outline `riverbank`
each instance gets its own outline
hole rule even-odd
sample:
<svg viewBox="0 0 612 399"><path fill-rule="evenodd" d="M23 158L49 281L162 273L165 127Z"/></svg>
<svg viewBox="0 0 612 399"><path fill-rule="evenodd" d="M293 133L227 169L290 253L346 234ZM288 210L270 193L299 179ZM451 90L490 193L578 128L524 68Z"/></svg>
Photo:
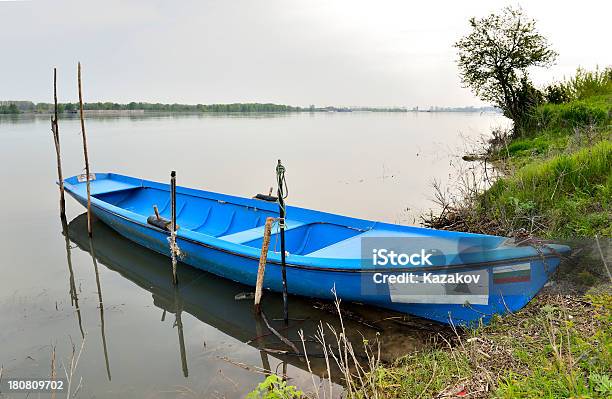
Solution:
<svg viewBox="0 0 612 399"><path fill-rule="evenodd" d="M495 179L485 173L476 181L466 180L460 196L448 197L441 192L438 197L442 213L424 218L426 227L508 236L523 240L571 240L570 245L575 251L571 259L566 260L547 287L520 312L495 319L490 325L471 330L455 330L451 336L432 332L432 345L406 355L389 364L370 363L366 378L354 379L346 385L345 396L353 398L542 398L578 397L605 398L612 396L612 287L605 263L610 264L612 229L612 71L608 69L594 79L587 72L560 86L568 94L561 103L546 102L535 108L528 122L513 132L495 132L493 139L472 158L482 163L483 171L493 163L499 174Z"/></svg>
<svg viewBox="0 0 612 399"><path fill-rule="evenodd" d="M548 287L518 313L495 318L491 324L472 330L457 329L450 332L432 332L431 343L390 363L384 363L376 356L378 344L385 346L385 342L344 342L341 333L328 337L335 345L337 336L340 349L328 358L331 365L350 363L352 351L369 353L367 360L360 361L362 366L353 366L343 372L344 398L418 399L425 398L609 398L612 393L612 381L609 374L612 366L612 286L608 284L594 284L591 280L578 291L566 292L567 281L558 281ZM255 389L248 398L316 398L329 397L321 392L327 389L324 381L310 389L306 388L301 391L273 374Z"/></svg>

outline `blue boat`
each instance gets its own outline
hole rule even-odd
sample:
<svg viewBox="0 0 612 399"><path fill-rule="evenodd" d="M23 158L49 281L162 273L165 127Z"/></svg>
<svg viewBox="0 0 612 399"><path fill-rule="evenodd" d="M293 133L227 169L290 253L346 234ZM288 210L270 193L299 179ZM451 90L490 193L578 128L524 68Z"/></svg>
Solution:
<svg viewBox="0 0 612 399"><path fill-rule="evenodd" d="M538 247L517 244L505 237L436 230L371 221L295 207L286 206L286 269L289 294L333 300L335 295L342 300L363 303L422 317L444 323L471 325L488 322L494 315L518 311L533 298L556 269L563 255L570 250L567 246L551 244ZM183 263L250 286L255 286L266 218L279 216L277 203L181 187L176 188L176 209L178 229L176 236ZM112 173L97 173L90 176L92 213L99 219L125 237L151 250L170 256L169 231L151 220L156 205L162 219L170 216L170 185ZM281 255L278 246L278 231L274 231L271 237L263 288L282 292ZM87 205L86 179L81 175L65 179L65 188L80 204Z"/></svg>

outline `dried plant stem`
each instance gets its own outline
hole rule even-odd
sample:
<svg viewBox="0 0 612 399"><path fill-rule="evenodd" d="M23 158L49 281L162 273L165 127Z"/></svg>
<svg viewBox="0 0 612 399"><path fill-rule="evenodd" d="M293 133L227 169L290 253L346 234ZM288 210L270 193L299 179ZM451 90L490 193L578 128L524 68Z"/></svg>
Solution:
<svg viewBox="0 0 612 399"><path fill-rule="evenodd" d="M597 235L595 235L595 238L598 250L604 266L607 272L607 273L611 283L612 281L612 275L608 266L601 247L600 244L599 239Z"/></svg>
<svg viewBox="0 0 612 399"><path fill-rule="evenodd" d="M56 380L56 349L55 345L52 345L51 358L51 380L54 381ZM53 389L51 396L52 399L55 399L56 395L55 389L54 391Z"/></svg>
<svg viewBox="0 0 612 399"><path fill-rule="evenodd" d="M304 333L302 329L298 330L298 334L302 343L304 356L307 364L308 370L310 374L314 390L315 393L317 398L320 398L319 391L319 387L316 383L314 374L312 370L306 347L306 341L305 343Z"/></svg>
<svg viewBox="0 0 612 399"><path fill-rule="evenodd" d="M72 355L70 361L70 369L67 369L63 363L63 366L68 384L67 391L67 399L70 399L72 391L72 381L76 370L78 366L78 363L82 354L85 342L85 338L83 338L78 354L76 353L76 349L73 343L72 348ZM77 392L80 387L81 382L77 387Z"/></svg>

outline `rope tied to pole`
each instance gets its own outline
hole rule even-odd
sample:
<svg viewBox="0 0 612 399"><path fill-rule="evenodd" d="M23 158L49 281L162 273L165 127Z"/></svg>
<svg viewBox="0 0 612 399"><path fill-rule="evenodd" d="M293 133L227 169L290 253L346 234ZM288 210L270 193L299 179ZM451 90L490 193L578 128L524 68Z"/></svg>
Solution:
<svg viewBox="0 0 612 399"><path fill-rule="evenodd" d="M284 201L288 196L289 192L286 180L285 175L286 168L282 164L280 158L276 167L277 183L278 191L277 200L278 204L282 211L283 216L285 213L285 205ZM284 217L281 216L279 222L280 226L284 228L285 224Z"/></svg>
<svg viewBox="0 0 612 399"><path fill-rule="evenodd" d="M280 159L279 158L278 163L276 169L279 198L286 199L288 196L289 190L288 192L288 187L286 182L285 175L286 168L282 164Z"/></svg>

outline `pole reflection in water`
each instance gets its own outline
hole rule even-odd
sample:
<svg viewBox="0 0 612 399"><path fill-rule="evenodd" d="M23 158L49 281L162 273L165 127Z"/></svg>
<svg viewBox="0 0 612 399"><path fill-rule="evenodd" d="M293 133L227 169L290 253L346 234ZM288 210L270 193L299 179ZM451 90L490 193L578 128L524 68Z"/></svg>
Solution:
<svg viewBox="0 0 612 399"><path fill-rule="evenodd" d="M262 363L262 367L266 376L269 376L271 373L270 360L269 362L268 354L265 350L264 344L264 330L261 318L259 315L255 314L254 317L255 320L256 334L255 342L259 350Z"/></svg>
<svg viewBox="0 0 612 399"><path fill-rule="evenodd" d="M72 263L71 247L69 233L69 227L66 220L63 216L61 219L62 225L62 232L64 236L65 240L66 259L69 272L69 287L71 302L71 306L74 306L77 316L78 323L82 338L85 336L82 324L81 310L80 310L74 274Z"/></svg>
<svg viewBox="0 0 612 399"><path fill-rule="evenodd" d="M90 253L92 257L95 273L98 295L100 315L101 330L101 334L106 367L108 380L111 381L111 375L110 368L109 359L106 340L105 330L104 313L104 308L102 296L102 291L100 282L98 266L95 253L94 243L92 237L88 237L90 250Z"/></svg>
<svg viewBox="0 0 612 399"><path fill-rule="evenodd" d="M184 336L182 318L182 304L177 285L175 285L174 289L175 321L174 326L177 327L178 333L180 354L183 374L186 379L188 376L188 369L186 353L184 340ZM165 316L165 310L164 312L164 318Z"/></svg>

